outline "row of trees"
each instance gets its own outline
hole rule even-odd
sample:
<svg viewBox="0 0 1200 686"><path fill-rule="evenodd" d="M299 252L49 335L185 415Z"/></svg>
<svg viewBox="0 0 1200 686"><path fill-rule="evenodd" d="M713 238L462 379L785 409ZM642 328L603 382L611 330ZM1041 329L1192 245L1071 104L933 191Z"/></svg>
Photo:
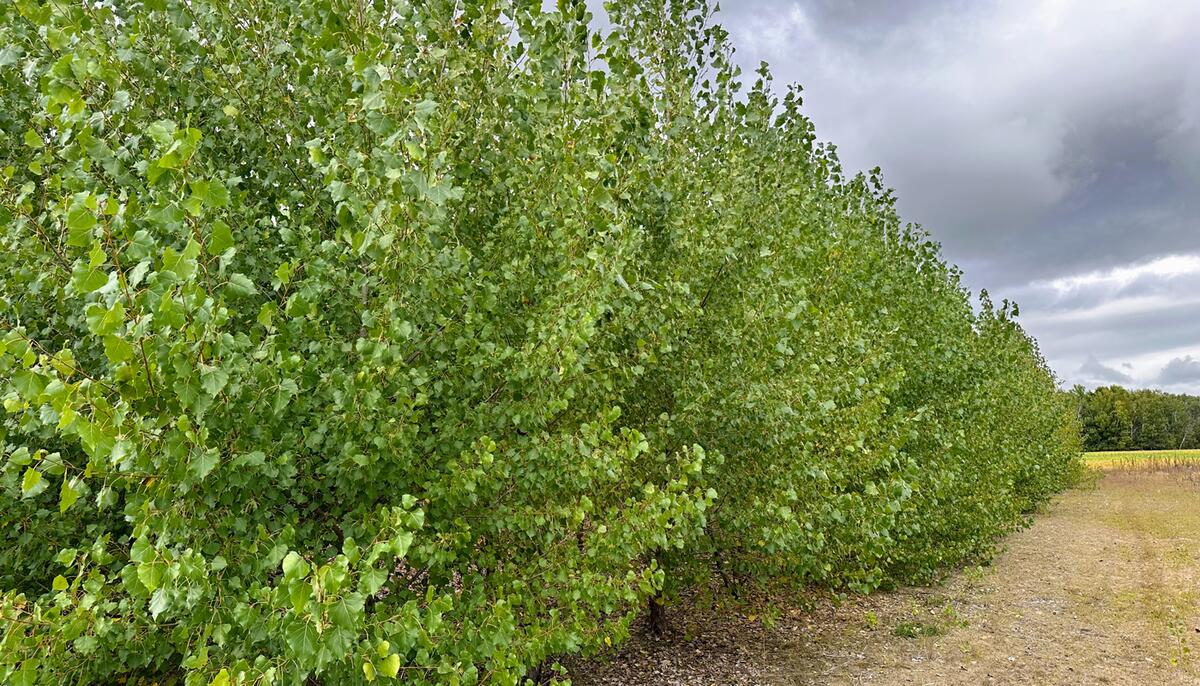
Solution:
<svg viewBox="0 0 1200 686"><path fill-rule="evenodd" d="M1116 385L1103 387L1090 391L1081 386L1074 387L1070 393L1076 405L1085 449L1090 451L1200 449L1200 397L1149 390L1129 390Z"/></svg>
<svg viewBox="0 0 1200 686"><path fill-rule="evenodd" d="M202 684L516 684L560 654L595 652L621 640L648 605L657 616L689 587L783 582L863 591L934 574L982 553L1071 477L1079 452L1075 415L1007 303L976 308L924 232L901 223L878 175L846 176L831 146L818 143L795 88L775 98L766 68L744 89L726 37L703 0L615 0L607 4L612 30L596 34L583 1L463 0L147 0L139 4L17 0L0 4L0 391L5 413L0 428L0 681L22 685L111 683L121 676Z"/></svg>

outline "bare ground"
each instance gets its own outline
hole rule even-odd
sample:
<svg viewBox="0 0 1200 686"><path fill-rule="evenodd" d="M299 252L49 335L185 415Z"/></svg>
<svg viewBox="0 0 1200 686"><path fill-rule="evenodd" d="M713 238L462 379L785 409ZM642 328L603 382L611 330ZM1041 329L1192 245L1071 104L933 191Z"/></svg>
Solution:
<svg viewBox="0 0 1200 686"><path fill-rule="evenodd" d="M639 635L616 654L571 668L575 686L758 684L763 686L836 685L1044 685L1059 684L1200 685L1200 659L1194 651L1200 644L1200 471L1177 470L1168 472L1109 472L1093 486L1076 489L1061 496L1027 529L1007 538L1006 548L989 567L964 570L938 586L856 597L836 605L827 601L782 612L768 627L748 609L736 614L696 610L675 614L672 634L660 639Z"/></svg>

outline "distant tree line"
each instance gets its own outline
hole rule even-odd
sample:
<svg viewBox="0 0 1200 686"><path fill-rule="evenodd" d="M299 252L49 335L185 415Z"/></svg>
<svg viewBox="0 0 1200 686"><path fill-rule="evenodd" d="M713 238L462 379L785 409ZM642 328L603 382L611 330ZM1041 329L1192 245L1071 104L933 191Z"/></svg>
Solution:
<svg viewBox="0 0 1200 686"><path fill-rule="evenodd" d="M1200 397L1152 390L1130 390L1116 385L1101 387L1091 391L1077 385L1072 391L1077 407L1085 450L1091 451L1114 450L1141 450L1200 449Z"/></svg>

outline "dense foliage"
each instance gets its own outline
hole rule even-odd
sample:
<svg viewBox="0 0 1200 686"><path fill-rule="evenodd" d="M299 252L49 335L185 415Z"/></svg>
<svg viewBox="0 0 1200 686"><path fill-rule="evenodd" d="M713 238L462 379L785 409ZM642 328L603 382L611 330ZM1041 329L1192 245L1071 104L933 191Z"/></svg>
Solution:
<svg viewBox="0 0 1200 686"><path fill-rule="evenodd" d="M902 225L878 176L845 176L831 146L819 144L794 89L777 100L764 67L753 88L741 88L726 39L703 0L617 0L608 4L613 28L597 35L581 1L544 11L541 0L236 0L149 0L139 3L16 0L0 4L0 388L2 400L0 679L17 684L88 684L140 676L197 684L514 683L555 655L595 652L621 639L640 610L719 576L736 585L770 580L862 590L929 575L981 552L1062 484L1077 460L1075 415L1007 304L975 307L924 232Z"/></svg>
<svg viewBox="0 0 1200 686"><path fill-rule="evenodd" d="M1089 391L1077 385L1072 391L1082 429L1084 449L1091 451L1124 450L1171 450L1200 448L1200 397L1144 389L1131 390L1118 386L1108 386Z"/></svg>

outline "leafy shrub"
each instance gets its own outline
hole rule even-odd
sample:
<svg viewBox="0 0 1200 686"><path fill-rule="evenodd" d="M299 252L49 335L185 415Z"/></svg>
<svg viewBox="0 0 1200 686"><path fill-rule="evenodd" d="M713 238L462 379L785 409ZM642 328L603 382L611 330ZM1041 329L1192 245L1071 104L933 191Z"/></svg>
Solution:
<svg viewBox="0 0 1200 686"><path fill-rule="evenodd" d="M624 638L641 607L717 573L738 583L775 580L868 590L887 582L928 576L978 553L1062 484L1078 451L1070 416L1041 357L1006 305L974 311L956 276L921 229L901 224L878 175L847 177L801 113L798 91L775 99L765 66L752 89L742 89L727 40L704 0L618 0L607 5L614 29L597 34L581 1L544 12L540 0L330 0L293 3L148 0L141 4L19 0L0 6L0 334L3 547L0 551L0 675L16 684L107 682L126 675L216 685L372 682L513 684L553 655L594 652Z"/></svg>

